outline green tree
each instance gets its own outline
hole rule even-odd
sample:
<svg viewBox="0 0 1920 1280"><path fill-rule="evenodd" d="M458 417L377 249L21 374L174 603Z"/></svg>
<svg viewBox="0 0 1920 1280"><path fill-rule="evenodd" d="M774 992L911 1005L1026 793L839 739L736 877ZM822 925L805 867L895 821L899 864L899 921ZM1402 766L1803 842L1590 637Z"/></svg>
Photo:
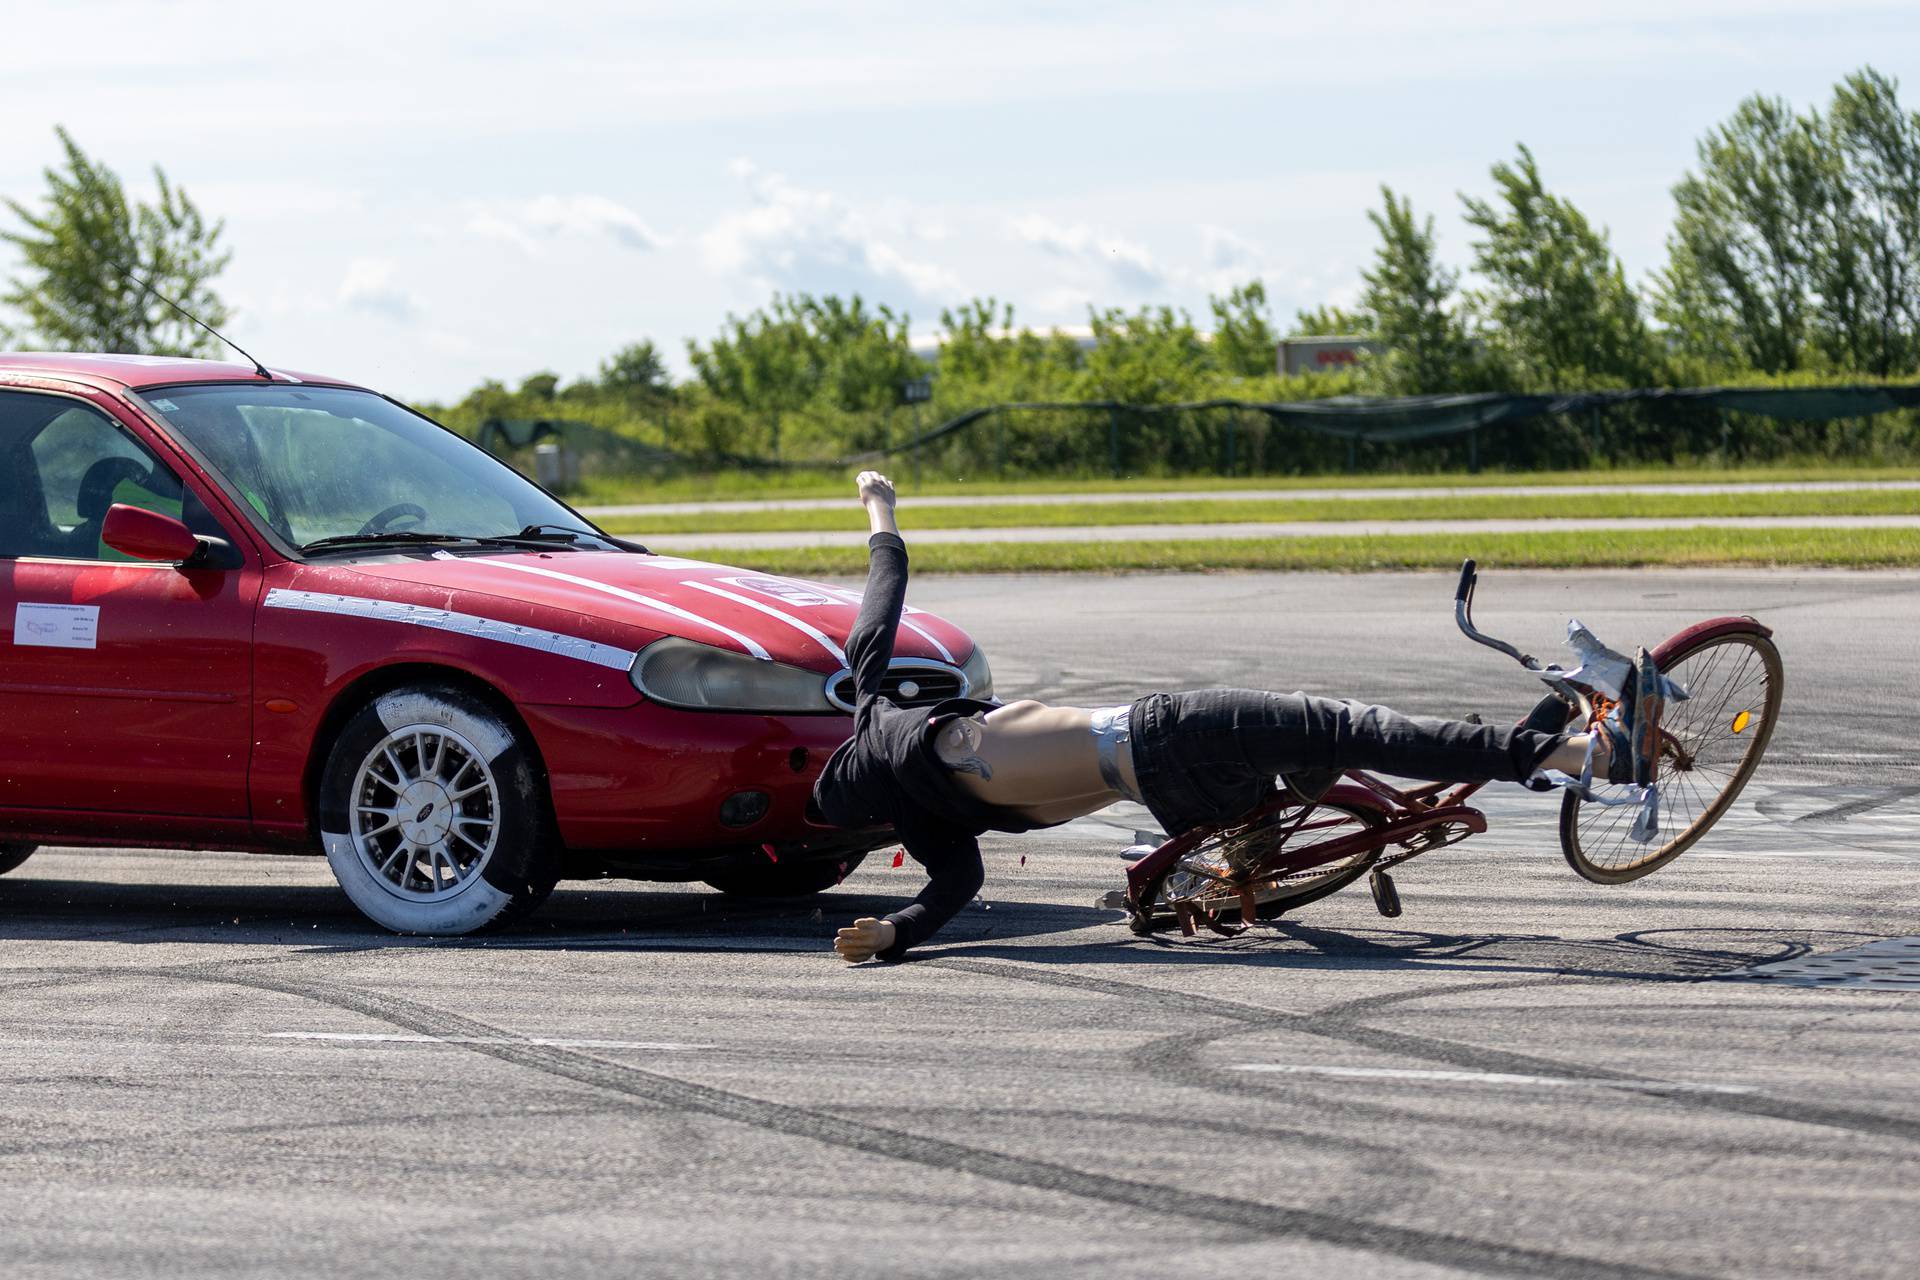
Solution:
<svg viewBox="0 0 1920 1280"><path fill-rule="evenodd" d="M1118 308L1089 311L1095 344L1087 356L1083 376L1089 397L1135 404L1171 403L1192 398L1213 370L1213 356L1186 312L1164 307L1144 307L1131 315Z"/></svg>
<svg viewBox="0 0 1920 1280"><path fill-rule="evenodd" d="M1698 143L1699 173L1688 172L1673 189L1677 218L1668 240L1669 262L1654 282L1655 312L1676 351L1715 362L1772 373L1791 371L1804 364L1814 310L1824 209L1830 202L1832 161L1824 152L1815 121L1796 116L1784 99L1755 96L1741 103L1732 116Z"/></svg>
<svg viewBox="0 0 1920 1280"><path fill-rule="evenodd" d="M1896 81L1866 67L1838 84L1828 116L1808 121L1822 139L1822 156L1828 161L1826 194L1819 238L1812 253L1815 299L1814 340L1830 365L1884 377L1913 370L1920 361L1920 115L1900 109Z"/></svg>
<svg viewBox="0 0 1920 1280"><path fill-rule="evenodd" d="M1410 202L1382 185L1383 209L1367 213L1381 238L1372 268L1364 273L1361 306L1370 323L1368 331L1388 347L1373 372L1384 389L1401 394L1425 394L1463 389L1474 381L1475 351L1454 300L1458 275L1438 262L1432 216L1417 221Z"/></svg>
<svg viewBox="0 0 1920 1280"><path fill-rule="evenodd" d="M652 340L644 340L621 348L600 364L597 382L601 390L627 398L641 400L657 400L671 392L672 383L665 361Z"/></svg>
<svg viewBox="0 0 1920 1280"><path fill-rule="evenodd" d="M884 306L870 310L857 294L848 299L777 294L767 308L743 317L729 316L721 334L704 347L690 341L689 355L701 385L716 398L746 410L767 423L775 456L780 455L785 420L813 408L872 413L892 404L901 383L921 371L908 343L909 318Z"/></svg>
<svg viewBox="0 0 1920 1280"><path fill-rule="evenodd" d="M19 252L25 264L0 301L19 312L26 324L21 336L48 349L164 355L211 355L220 349L219 342L172 310L154 294L163 294L217 329L231 317L211 283L231 257L219 244L223 222L208 223L193 202L155 166L156 202L130 203L116 174L84 153L63 127L55 129L66 157L64 167L45 169L48 191L44 205L34 208L10 198L5 202L24 227L0 233Z"/></svg>
<svg viewBox="0 0 1920 1280"><path fill-rule="evenodd" d="M1475 266L1488 285L1471 300L1492 325L1491 339L1527 385L1551 390L1599 382L1632 385L1651 381L1657 364L1655 344L1604 230L1594 228L1576 206L1546 190L1531 151L1522 144L1516 163L1496 163L1490 171L1498 189L1494 202L1462 196L1466 221L1485 237L1474 243Z"/></svg>
<svg viewBox="0 0 1920 1280"><path fill-rule="evenodd" d="M1299 310L1288 337L1365 337L1373 334L1374 318L1369 314L1332 305L1324 305L1310 310Z"/></svg>
<svg viewBox="0 0 1920 1280"><path fill-rule="evenodd" d="M1274 374L1276 365L1277 338L1270 320L1264 283L1256 280L1234 288L1224 297L1211 297L1208 302L1214 318L1212 349L1215 362L1224 373L1239 377L1260 377Z"/></svg>
<svg viewBox="0 0 1920 1280"><path fill-rule="evenodd" d="M538 401L549 401L555 398L559 385L559 376L551 371L543 371L528 376L522 380L519 390L519 395Z"/></svg>
<svg viewBox="0 0 1920 1280"><path fill-rule="evenodd" d="M990 297L975 299L941 312L942 339L938 359L942 380L974 384L987 383L1004 365L1012 344L1014 308Z"/></svg>

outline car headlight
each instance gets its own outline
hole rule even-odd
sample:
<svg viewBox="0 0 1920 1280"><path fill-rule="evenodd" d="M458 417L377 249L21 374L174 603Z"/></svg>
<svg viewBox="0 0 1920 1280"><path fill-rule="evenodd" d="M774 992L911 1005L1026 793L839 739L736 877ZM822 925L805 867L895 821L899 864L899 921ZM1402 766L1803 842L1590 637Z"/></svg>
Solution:
<svg viewBox="0 0 1920 1280"><path fill-rule="evenodd" d="M983 647L976 644L971 655L960 669L967 679L969 688L967 697L989 701L993 696L993 683L991 670Z"/></svg>
<svg viewBox="0 0 1920 1280"><path fill-rule="evenodd" d="M833 710L825 695L825 677L816 672L724 650L682 638L666 638L643 648L629 673L636 688L650 700L685 709L775 712L824 712Z"/></svg>

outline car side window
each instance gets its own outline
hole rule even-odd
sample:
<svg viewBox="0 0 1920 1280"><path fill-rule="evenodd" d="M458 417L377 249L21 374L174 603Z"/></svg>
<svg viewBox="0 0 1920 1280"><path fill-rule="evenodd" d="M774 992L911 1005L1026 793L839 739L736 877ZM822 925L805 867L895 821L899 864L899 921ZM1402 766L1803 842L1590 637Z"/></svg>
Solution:
<svg viewBox="0 0 1920 1280"><path fill-rule="evenodd" d="M225 532L204 505L186 491L177 475L127 432L98 411L62 398L0 391L0 470L18 479L0 492L0 556L122 561L130 558L104 545L100 538L108 508L120 502L182 519L196 533L225 538Z"/></svg>

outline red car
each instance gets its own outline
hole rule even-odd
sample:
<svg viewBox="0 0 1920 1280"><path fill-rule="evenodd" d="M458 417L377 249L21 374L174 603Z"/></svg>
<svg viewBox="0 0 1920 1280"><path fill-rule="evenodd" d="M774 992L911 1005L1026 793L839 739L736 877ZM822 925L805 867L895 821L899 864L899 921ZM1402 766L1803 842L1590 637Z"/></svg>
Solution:
<svg viewBox="0 0 1920 1280"><path fill-rule="evenodd" d="M809 819L810 788L828 754L852 732L843 646L860 598L849 590L655 554L608 535L487 453L392 400L333 379L162 357L0 354L0 822L0 871L19 864L38 843L324 852L349 899L375 922L408 933L457 934L500 923L535 907L564 875L701 881L744 894L808 894L833 885L888 833L838 831ZM897 700L913 705L991 689L985 655L952 624L910 609L894 663Z"/></svg>

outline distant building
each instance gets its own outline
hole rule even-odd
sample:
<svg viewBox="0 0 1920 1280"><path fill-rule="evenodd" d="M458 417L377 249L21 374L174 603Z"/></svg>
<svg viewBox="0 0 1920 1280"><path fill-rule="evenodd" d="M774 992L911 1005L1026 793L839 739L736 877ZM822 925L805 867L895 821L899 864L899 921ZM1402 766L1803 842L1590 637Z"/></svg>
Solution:
<svg viewBox="0 0 1920 1280"><path fill-rule="evenodd" d="M1285 337L1278 342L1276 366L1278 373L1285 376L1301 374L1350 370L1357 366L1364 356L1378 356L1386 351L1385 343L1356 336Z"/></svg>

